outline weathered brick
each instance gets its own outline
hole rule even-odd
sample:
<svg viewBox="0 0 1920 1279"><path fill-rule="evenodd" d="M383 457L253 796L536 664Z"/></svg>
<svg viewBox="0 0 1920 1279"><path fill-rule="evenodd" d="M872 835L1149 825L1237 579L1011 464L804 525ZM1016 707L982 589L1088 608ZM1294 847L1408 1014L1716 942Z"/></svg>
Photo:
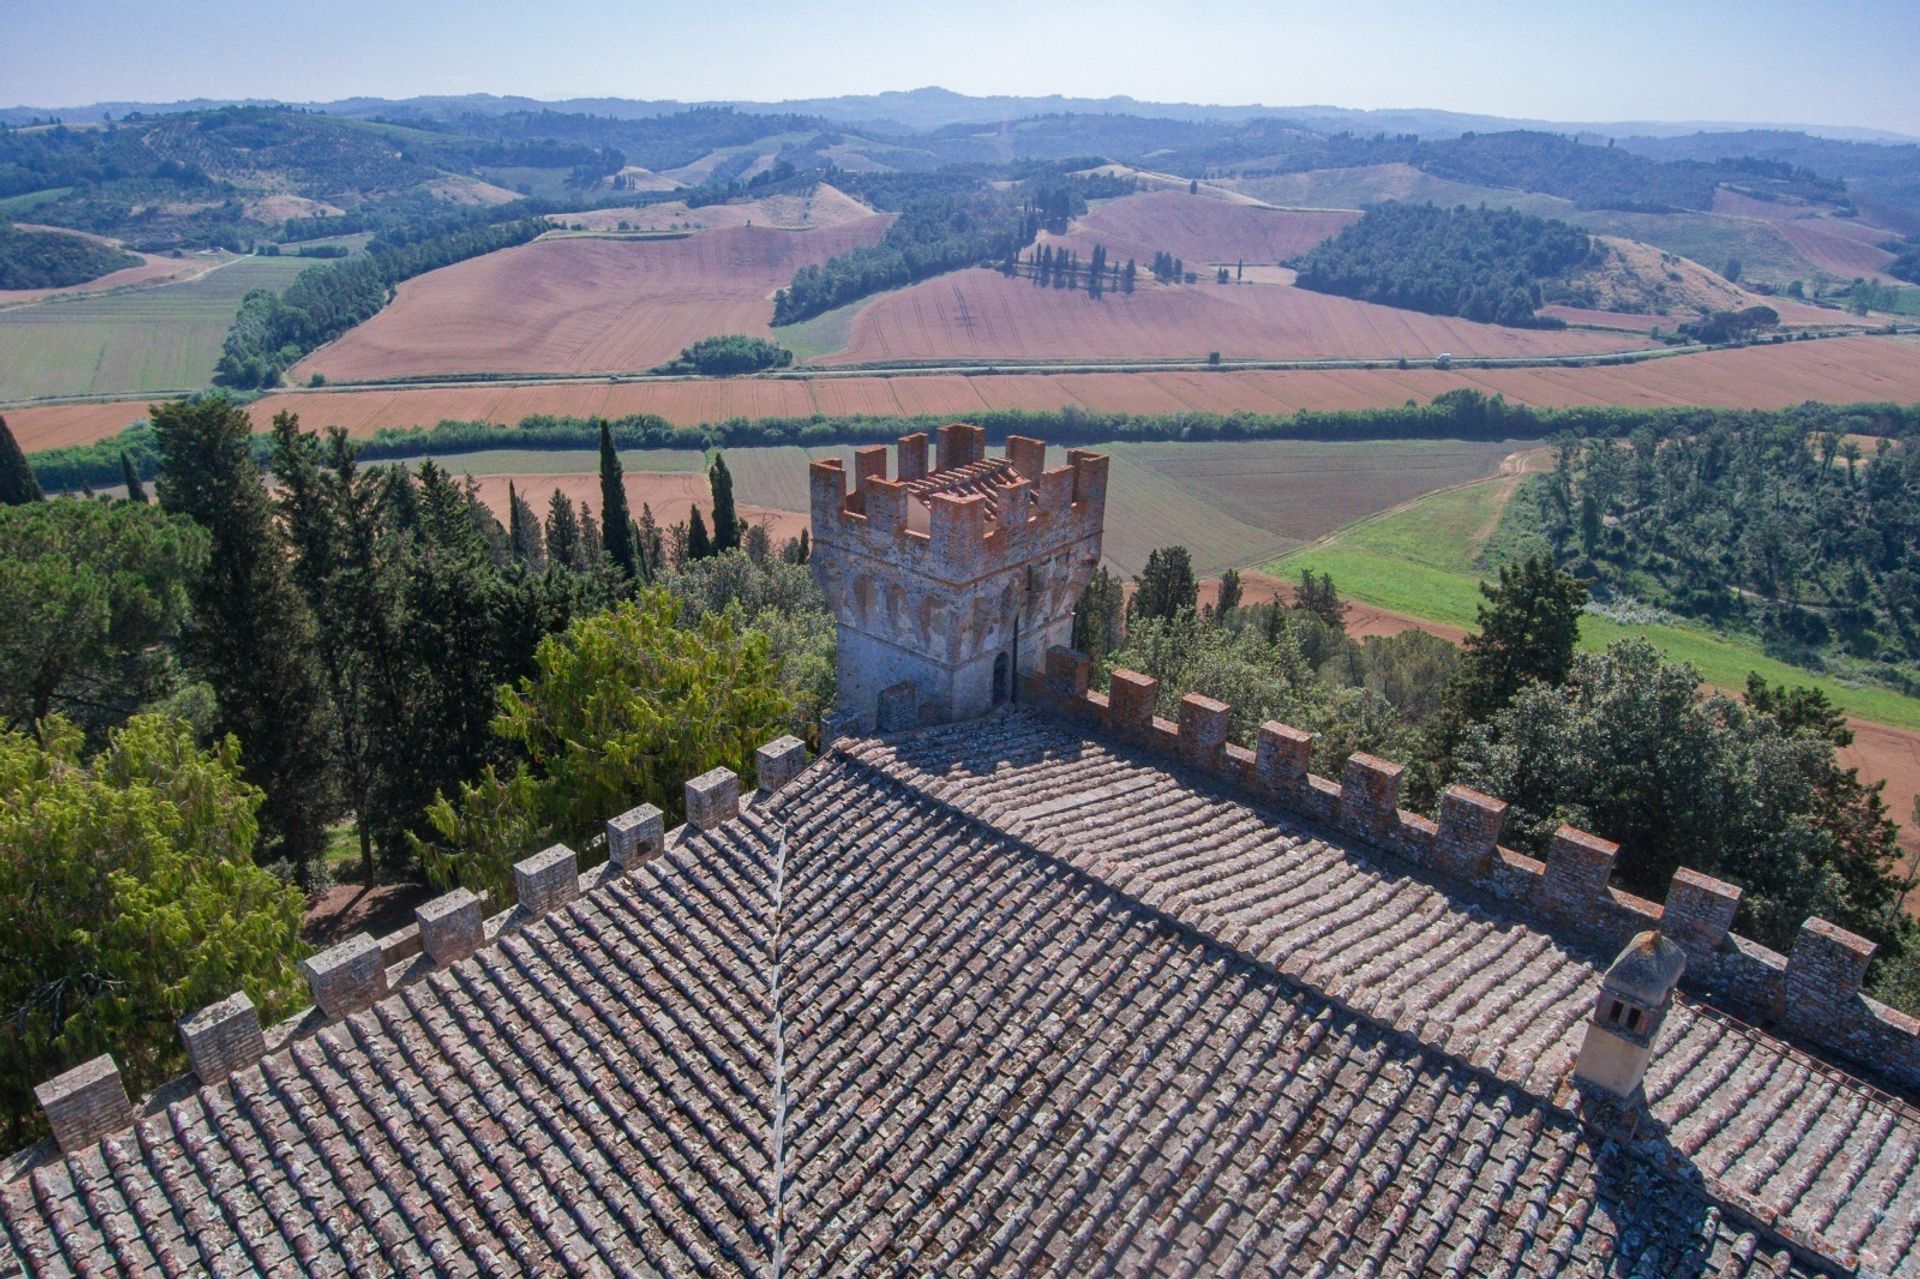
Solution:
<svg viewBox="0 0 1920 1279"><path fill-rule="evenodd" d="M1124 669L1116 669L1111 674L1109 690L1109 720L1113 726L1125 732L1144 734L1150 729L1157 700L1158 681L1140 673Z"/></svg>
<svg viewBox="0 0 1920 1279"><path fill-rule="evenodd" d="M1704 954L1718 949L1730 931L1743 892L1739 887L1685 867L1674 872L1663 908L1662 932L1691 953Z"/></svg>
<svg viewBox="0 0 1920 1279"><path fill-rule="evenodd" d="M265 1038L256 1007L244 992L237 992L226 999L206 1007L179 1022L178 1029L193 1073L204 1084L216 1084L259 1061L266 1051Z"/></svg>
<svg viewBox="0 0 1920 1279"><path fill-rule="evenodd" d="M484 945L484 927L480 898L463 887L438 896L416 908L415 915L420 928L422 948L436 966L445 967L468 957Z"/></svg>
<svg viewBox="0 0 1920 1279"><path fill-rule="evenodd" d="M102 1055L34 1087L35 1097L46 1115L56 1143L64 1153L74 1153L133 1125L134 1113L115 1060L109 1055Z"/></svg>
<svg viewBox="0 0 1920 1279"><path fill-rule="evenodd" d="M514 865L513 870L517 903L524 912L533 916L543 916L570 903L580 895L578 859L573 850L562 844L556 844Z"/></svg>
<svg viewBox="0 0 1920 1279"><path fill-rule="evenodd" d="M1226 704L1196 693L1189 693L1182 697L1179 708L1178 730L1181 759L1188 766L1212 771L1219 769L1230 726L1230 709Z"/></svg>
<svg viewBox="0 0 1920 1279"><path fill-rule="evenodd" d="M731 770L721 766L685 783L685 805L688 824L696 830L705 831L713 830L739 815L739 779Z"/></svg>
<svg viewBox="0 0 1920 1279"><path fill-rule="evenodd" d="M1296 791L1305 785L1310 763L1313 737L1311 733L1276 721L1269 721L1261 725L1257 733L1253 779L1255 788L1268 795L1285 795Z"/></svg>
<svg viewBox="0 0 1920 1279"><path fill-rule="evenodd" d="M378 941L369 934L362 933L302 961L301 966L307 978L314 1003L327 1018L338 1019L364 1009L388 993L384 956Z"/></svg>
<svg viewBox="0 0 1920 1279"><path fill-rule="evenodd" d="M1541 888L1542 905L1552 916L1571 922L1579 922L1590 918L1595 905L1603 899L1618 852L1618 845L1585 831L1562 824L1550 841Z"/></svg>
<svg viewBox="0 0 1920 1279"><path fill-rule="evenodd" d="M769 794L780 791L806 766L806 752L804 743L795 736L785 735L758 748L756 755L756 780L759 791Z"/></svg>
<svg viewBox="0 0 1920 1279"><path fill-rule="evenodd" d="M1346 762L1342 775L1341 796L1342 817L1350 828L1371 836L1384 835L1392 830L1397 819L1399 790L1403 771L1401 766L1365 753L1354 753Z"/></svg>
<svg viewBox="0 0 1920 1279"><path fill-rule="evenodd" d="M629 810L607 821L606 828L610 860L620 874L629 873L645 861L660 856L664 851L664 818L660 809L650 803Z"/></svg>
<svg viewBox="0 0 1920 1279"><path fill-rule="evenodd" d="M1442 798L1437 832L1429 857L1436 868L1464 878L1476 878L1490 872L1499 836L1508 806L1505 802L1467 787L1455 785L1448 788Z"/></svg>

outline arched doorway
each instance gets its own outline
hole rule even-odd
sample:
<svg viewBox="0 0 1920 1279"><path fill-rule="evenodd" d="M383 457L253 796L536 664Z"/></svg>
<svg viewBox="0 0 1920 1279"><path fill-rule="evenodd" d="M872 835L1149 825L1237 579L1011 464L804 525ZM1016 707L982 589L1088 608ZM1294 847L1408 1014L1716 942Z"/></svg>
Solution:
<svg viewBox="0 0 1920 1279"><path fill-rule="evenodd" d="M992 680L992 703L997 706L1007 700L1010 688L1010 659L1008 653L1002 652L995 657Z"/></svg>

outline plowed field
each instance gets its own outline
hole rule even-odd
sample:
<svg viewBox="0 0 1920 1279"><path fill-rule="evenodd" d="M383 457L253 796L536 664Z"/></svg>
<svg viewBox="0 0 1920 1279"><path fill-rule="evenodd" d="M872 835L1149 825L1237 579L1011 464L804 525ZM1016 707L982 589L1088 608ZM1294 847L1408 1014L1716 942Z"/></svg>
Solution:
<svg viewBox="0 0 1920 1279"><path fill-rule="evenodd" d="M1884 268L1895 256L1883 246L1899 238L1896 233L1852 218L1836 218L1806 206L1763 200L1723 189L1715 193L1713 211L1717 214L1754 219L1770 223L1804 258L1818 268L1844 278L1858 276L1885 281Z"/></svg>
<svg viewBox="0 0 1920 1279"><path fill-rule="evenodd" d="M302 362L292 376L300 382L316 371L335 381L483 372L553 373L637 371L662 363L699 338L732 332L768 337L772 292L788 283L796 268L878 239L888 222L874 215L854 223L806 231L773 230L762 226L721 228L674 240L646 241L587 237L547 239L485 255L403 282L389 307Z"/></svg>
<svg viewBox="0 0 1920 1279"><path fill-rule="evenodd" d="M1109 261L1137 260L1143 272L1157 251L1170 252L1194 269L1211 262L1262 264L1272 265L1303 252L1359 218L1357 211L1271 208L1190 194L1183 190L1136 194L1101 203L1074 223L1067 234L1043 239L1078 251L1084 262L1095 244L1105 244Z"/></svg>
<svg viewBox="0 0 1920 1279"><path fill-rule="evenodd" d="M385 427L428 425L447 419L515 423L534 412L581 416L655 413L689 427L732 417L874 414L963 416L993 408L1055 409L1068 406L1146 414L1188 411L1290 413L1298 410L1389 407L1465 385L1538 406L1597 404L1779 408L1810 399L1838 403L1878 401L1920 402L1920 343L1911 338L1865 336L1715 351L1615 366L1578 368L1261 370L1237 372L1165 371L1132 373L856 376L802 380L745 380L467 387L381 391L281 392L248 407L261 430L282 408L298 412L308 426L341 425L361 436ZM142 415L138 402L0 409L27 451L106 438Z"/></svg>
<svg viewBox="0 0 1920 1279"><path fill-rule="evenodd" d="M476 476L480 498L503 524L509 519L508 494L510 482L543 520L551 494L558 487L575 505L584 501L597 518L602 504L598 472L535 473ZM697 505L711 528L711 492L706 474L699 472L627 472L623 477L629 507L636 520L645 503L663 527L689 519L690 507ZM741 504L737 513L753 525L766 527L776 544L797 534L808 525L808 516L794 511L779 511ZM448 463L458 473L458 458Z"/></svg>
<svg viewBox="0 0 1920 1279"><path fill-rule="evenodd" d="M1428 358L1444 352L1464 356L1528 356L1582 354L1630 349L1646 343L1632 334L1506 328L1408 311L1278 285L1201 283L1162 286L1147 279L1133 294L1109 293L1096 302L1083 291L1047 288L988 269L972 269L937 277L881 298L854 317L847 348L820 361L829 364L952 359L1102 359L1203 358L1213 350L1228 358Z"/></svg>

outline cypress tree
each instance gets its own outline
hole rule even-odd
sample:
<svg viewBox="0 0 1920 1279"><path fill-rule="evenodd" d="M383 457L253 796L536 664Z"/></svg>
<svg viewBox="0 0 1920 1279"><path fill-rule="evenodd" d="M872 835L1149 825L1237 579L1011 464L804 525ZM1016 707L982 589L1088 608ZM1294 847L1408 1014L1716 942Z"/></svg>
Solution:
<svg viewBox="0 0 1920 1279"><path fill-rule="evenodd" d="M557 486L550 499L546 527L546 543L550 563L573 571L582 571L591 566L584 560L582 532L573 505Z"/></svg>
<svg viewBox="0 0 1920 1279"><path fill-rule="evenodd" d="M188 664L212 686L217 698L216 732L238 738L246 777L263 790L260 861L286 860L303 886L312 883L312 864L325 845L326 826L338 813L330 751L334 730L326 687L314 656L317 640L313 620L291 575L286 544L252 454L252 426L246 412L223 397L198 403L176 402L156 407L150 422L162 456L157 490L163 508L188 516L208 531L212 547L208 567L192 590L194 625L184 636Z"/></svg>
<svg viewBox="0 0 1920 1279"><path fill-rule="evenodd" d="M545 567L546 559L545 541L540 522L527 501L518 494L510 480L509 487L509 542L514 559L537 573Z"/></svg>
<svg viewBox="0 0 1920 1279"><path fill-rule="evenodd" d="M731 476L721 455L717 453L709 475L714 514L713 519L712 544L715 554L739 547L741 543L740 522L736 514Z"/></svg>
<svg viewBox="0 0 1920 1279"><path fill-rule="evenodd" d="M622 468L613 445L608 424L603 419L600 423L600 476L602 499L602 521L601 536L606 553L625 577L635 579L642 576L635 551L633 531L622 476Z"/></svg>
<svg viewBox="0 0 1920 1279"><path fill-rule="evenodd" d="M122 464L124 480L128 491L127 496L129 501L144 504L149 503L149 498L137 471L132 464L129 455L122 451L120 459Z"/></svg>
<svg viewBox="0 0 1920 1279"><path fill-rule="evenodd" d="M663 569L665 560L665 546L663 534L647 503L643 502L642 511L638 524L638 541L637 550L644 578L650 584L658 579Z"/></svg>
<svg viewBox="0 0 1920 1279"><path fill-rule="evenodd" d="M687 560L698 560L711 557L714 551L705 522L696 504L691 509L687 549Z"/></svg>
<svg viewBox="0 0 1920 1279"><path fill-rule="evenodd" d="M42 500L44 496L30 466L5 421L4 417L0 417L0 505L16 505Z"/></svg>

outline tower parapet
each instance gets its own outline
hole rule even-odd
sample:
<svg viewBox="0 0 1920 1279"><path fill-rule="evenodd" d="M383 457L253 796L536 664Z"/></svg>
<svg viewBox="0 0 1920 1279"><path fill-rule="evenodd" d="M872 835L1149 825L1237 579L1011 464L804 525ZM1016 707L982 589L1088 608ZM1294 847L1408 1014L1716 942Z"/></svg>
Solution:
<svg viewBox="0 0 1920 1279"><path fill-rule="evenodd" d="M853 731L885 731L971 717L1018 696L1022 677L1041 673L1048 648L1069 639L1073 608L1099 561L1108 470L1106 455L1068 449L1066 465L1048 471L1043 441L1010 436L1004 457L988 458L982 428L956 423L939 428L929 470L929 440L921 433L901 438L892 479L884 445L856 450L851 488L845 466L835 458L811 464L812 564L839 624L839 724Z"/></svg>

